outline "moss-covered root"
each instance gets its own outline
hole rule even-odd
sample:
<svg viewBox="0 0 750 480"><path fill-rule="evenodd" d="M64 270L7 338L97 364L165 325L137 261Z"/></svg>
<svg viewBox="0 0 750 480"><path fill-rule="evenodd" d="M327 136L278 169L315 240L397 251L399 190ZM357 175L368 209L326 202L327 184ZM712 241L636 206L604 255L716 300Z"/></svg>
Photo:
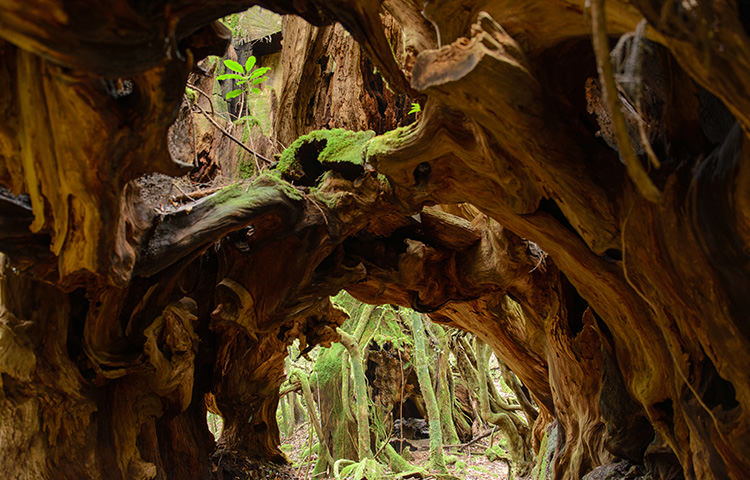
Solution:
<svg viewBox="0 0 750 480"><path fill-rule="evenodd" d="M527 390L516 376L503 362L498 359L501 374L506 384L514 394L518 400L527 418L530 425L535 422L539 414L538 408L534 404L532 399Z"/></svg>
<svg viewBox="0 0 750 480"><path fill-rule="evenodd" d="M355 338L340 328L336 330L341 336L341 342L346 348L350 355L357 409L358 453L359 460L373 457L370 445L370 433L368 399L368 395L365 376L363 368L359 345Z"/></svg>
<svg viewBox="0 0 750 480"><path fill-rule="evenodd" d="M417 374L419 386L425 402L429 423L430 446L429 461L430 469L441 475L447 474L443 450L442 430L439 405L431 382L426 351L426 336L423 321L421 315L412 315L412 332L415 346L414 357L415 367Z"/></svg>
<svg viewBox="0 0 750 480"><path fill-rule="evenodd" d="M506 411L493 412L490 405L490 396L488 386L489 354L489 346L477 340L476 345L477 369L479 389L480 412L484 420L497 426L506 435L510 452L512 473L516 476L525 476L532 466L531 461L527 456L526 441L519 432L514 421L510 418L511 413Z"/></svg>
<svg viewBox="0 0 750 480"><path fill-rule="evenodd" d="M332 468L334 463L332 456L324 434L322 428L320 421L315 410L315 405L312 393L307 376L301 371L296 369L291 372L290 378L297 377L300 382L307 407L309 419L313 426L318 437L321 449L321 454L325 459L328 466Z"/></svg>
<svg viewBox="0 0 750 480"><path fill-rule="evenodd" d="M288 394L283 398L280 401L282 407L281 410L283 414L281 420L281 429L285 436L289 437L293 434L296 423L294 404L294 392Z"/></svg>
<svg viewBox="0 0 750 480"><path fill-rule="evenodd" d="M449 340L443 328L437 324L432 324L430 328L434 335L438 341L438 364L437 373L438 377L437 384L437 394L440 411L443 439L446 444L459 444L459 439L454 420L454 393L449 362L450 353L449 344Z"/></svg>
<svg viewBox="0 0 750 480"><path fill-rule="evenodd" d="M413 475L412 474L424 477L428 476L428 473L422 469L413 465L407 461L389 444L385 446L383 451L387 458L390 469L395 473L399 474L401 478Z"/></svg>

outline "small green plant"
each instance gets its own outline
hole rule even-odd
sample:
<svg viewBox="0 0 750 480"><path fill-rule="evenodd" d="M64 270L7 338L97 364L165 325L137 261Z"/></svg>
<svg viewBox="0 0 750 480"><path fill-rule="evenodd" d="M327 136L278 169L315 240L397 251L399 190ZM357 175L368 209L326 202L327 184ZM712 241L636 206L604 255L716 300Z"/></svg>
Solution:
<svg viewBox="0 0 750 480"><path fill-rule="evenodd" d="M414 114L421 112L421 107L419 103L411 103L411 108L408 113L409 115Z"/></svg>
<svg viewBox="0 0 750 480"><path fill-rule="evenodd" d="M226 59L223 62L226 67L234 73L226 73L218 76L216 80L227 80L231 79L236 81L237 88L229 92L225 95L225 99L227 100L241 96L257 95L261 93L258 85L268 80L266 74L271 68L265 67L256 68L256 57L250 56L247 60L244 66L234 60ZM242 123L246 122L253 123L257 123L253 116L249 114L236 119L236 123Z"/></svg>
<svg viewBox="0 0 750 480"><path fill-rule="evenodd" d="M236 73L228 73L218 76L216 80L224 80L231 79L236 80L237 85L243 87L228 92L225 97L227 99L235 98L244 93L260 94L260 90L257 85L269 79L265 75L270 69L270 67L255 68L256 57L250 56L247 60L244 66L234 60L226 59L223 62L226 67Z"/></svg>

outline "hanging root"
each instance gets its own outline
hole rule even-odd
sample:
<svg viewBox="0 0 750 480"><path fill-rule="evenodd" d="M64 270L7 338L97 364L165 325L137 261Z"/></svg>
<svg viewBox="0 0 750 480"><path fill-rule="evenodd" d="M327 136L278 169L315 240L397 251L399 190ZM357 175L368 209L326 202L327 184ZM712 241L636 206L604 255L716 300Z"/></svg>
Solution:
<svg viewBox="0 0 750 480"><path fill-rule="evenodd" d="M612 119L617 147L622 159L626 166L628 174L641 194L648 200L655 203L659 202L661 194L651 180L638 159L628 133L622 109L622 105L618 95L612 65L610 59L604 5L604 0L590 0L590 7L593 45L596 57L598 71L608 109Z"/></svg>

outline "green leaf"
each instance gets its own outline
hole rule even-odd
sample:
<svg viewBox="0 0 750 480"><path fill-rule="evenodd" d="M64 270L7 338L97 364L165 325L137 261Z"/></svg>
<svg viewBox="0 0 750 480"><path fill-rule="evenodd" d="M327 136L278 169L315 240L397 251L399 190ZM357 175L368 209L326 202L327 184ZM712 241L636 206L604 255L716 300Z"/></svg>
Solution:
<svg viewBox="0 0 750 480"><path fill-rule="evenodd" d="M223 62L227 68L241 74L245 72L241 64L233 60L226 59Z"/></svg>
<svg viewBox="0 0 750 480"><path fill-rule="evenodd" d="M411 108L408 113L409 114L413 114L421 112L421 106L417 103L411 103Z"/></svg>
<svg viewBox="0 0 750 480"><path fill-rule="evenodd" d="M226 99L230 99L235 98L241 95L243 91L241 90L243 89L235 89L226 94Z"/></svg>
<svg viewBox="0 0 750 480"><path fill-rule="evenodd" d="M256 95L261 93L260 89L253 87L255 88L251 88L251 92Z"/></svg>
<svg viewBox="0 0 750 480"><path fill-rule="evenodd" d="M253 79L259 77L263 75L270 70L270 67L264 67L254 70L248 77L248 79Z"/></svg>
<svg viewBox="0 0 750 480"><path fill-rule="evenodd" d="M253 79L252 84L252 85L256 85L265 81L268 80L268 77L261 77Z"/></svg>
<svg viewBox="0 0 750 480"><path fill-rule="evenodd" d="M245 66L245 70L246 72L250 72L255 65L256 61L256 57L255 57L251 55L247 60Z"/></svg>
<svg viewBox="0 0 750 480"><path fill-rule="evenodd" d="M224 80L231 79L240 80L244 80L244 77L235 73L230 73L226 74L218 75L217 80Z"/></svg>

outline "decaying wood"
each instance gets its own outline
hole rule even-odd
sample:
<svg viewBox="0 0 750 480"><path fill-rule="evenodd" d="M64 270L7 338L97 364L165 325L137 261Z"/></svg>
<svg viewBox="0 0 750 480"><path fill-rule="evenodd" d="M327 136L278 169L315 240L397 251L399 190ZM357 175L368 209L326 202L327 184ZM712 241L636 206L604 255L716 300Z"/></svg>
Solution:
<svg viewBox="0 0 750 480"><path fill-rule="evenodd" d="M415 2L410 0L368 1L261 1L278 12L298 14L322 29L286 46L317 62L327 50L318 40L345 37L336 20L358 41L335 53L343 63L365 52L396 93L423 96L420 121L384 134L312 136L293 146L292 159L249 185L232 187L166 213L150 210L134 180L148 173L179 174L189 167L170 158L165 139L181 103L187 78L199 57L225 49L228 31L212 21L254 2L72 2L39 0L0 6L0 183L11 191L0 194L0 248L4 253L0 285L1 454L1 468L12 478L211 478L232 455L280 458L275 413L287 344L299 337L304 348L334 340L343 316L326 297L344 288L367 302L409 305L439 321L477 333L523 382L540 408L535 433L554 417L557 427L556 478L579 479L599 465L625 461L655 478L742 479L750 467L750 354L748 276L750 177L748 153L750 62L747 10L733 2L606 1L606 32L613 36L633 31L644 17L649 23L648 38L664 52L645 59L641 78L662 107L651 141L662 168L645 174L661 193L656 203L642 197L615 150L597 137L597 120L587 113L586 85L598 77L583 0ZM321 90L289 92L276 131L288 141L319 126L336 127L336 89L317 81ZM389 112L388 129L401 123L406 98L382 93L370 97L386 105L346 113L362 130L375 112ZM210 400L227 424L213 466L205 413ZM295 111L325 112L329 118L288 124ZM308 67L290 62L288 85L298 85ZM423 208L429 204L472 204L455 217L455 207ZM345 69L349 76L363 75L362 61ZM346 148L324 150L343 136ZM325 61L315 74L333 73ZM735 126L717 128L726 116Z"/></svg>

